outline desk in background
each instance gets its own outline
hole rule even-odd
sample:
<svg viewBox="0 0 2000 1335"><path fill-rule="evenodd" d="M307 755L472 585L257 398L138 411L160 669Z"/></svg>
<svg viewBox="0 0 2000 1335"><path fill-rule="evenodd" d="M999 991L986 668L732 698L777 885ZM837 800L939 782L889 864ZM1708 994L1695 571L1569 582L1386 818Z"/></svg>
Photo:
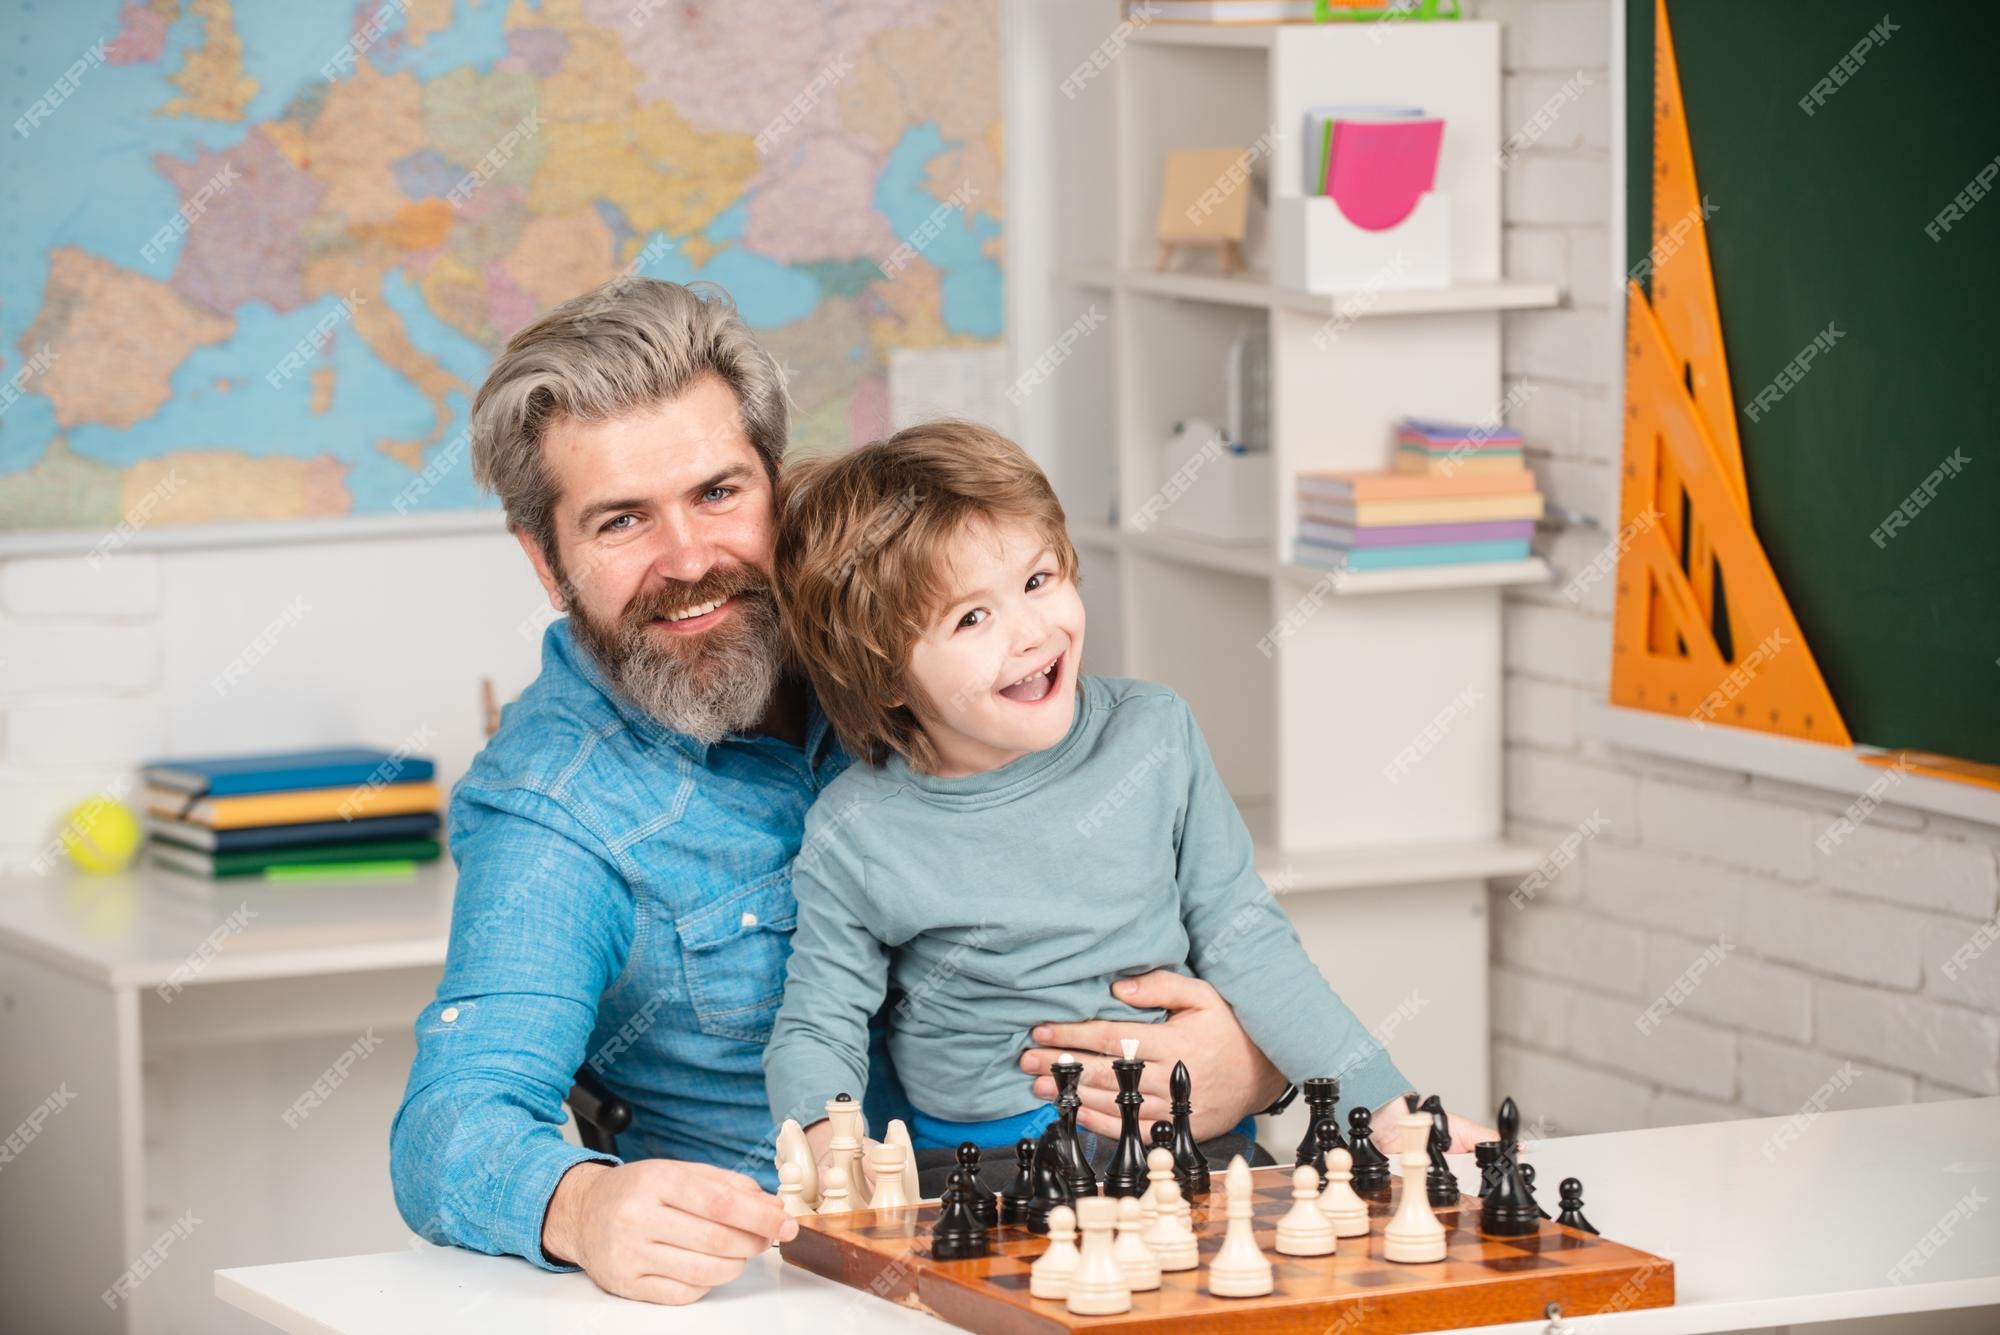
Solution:
<svg viewBox="0 0 2000 1335"><path fill-rule="evenodd" d="M388 1129L414 1053L413 1018L433 996L444 960L455 872L447 860L400 878L286 882L202 880L146 867L112 878L68 873L0 878L0 1102L11 1132L20 1118L64 1092L68 1098L0 1174L0 1327L13 1332L255 1331L259 1324L218 1307L209 1276L216 1265L397 1246L408 1234L393 1205L388 1172ZM100 1298L158 1237L188 1217L159 1267L113 1309ZM364 1047L322 1106L284 1115L342 1055Z"/></svg>

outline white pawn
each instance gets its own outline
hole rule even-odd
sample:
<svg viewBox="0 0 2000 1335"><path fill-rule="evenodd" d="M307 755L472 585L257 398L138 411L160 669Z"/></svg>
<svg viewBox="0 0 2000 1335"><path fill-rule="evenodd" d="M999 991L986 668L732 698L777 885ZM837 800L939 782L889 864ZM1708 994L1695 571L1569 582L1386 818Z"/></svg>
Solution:
<svg viewBox="0 0 2000 1335"><path fill-rule="evenodd" d="M1031 1265L1030 1293L1036 1298L1062 1299L1067 1296L1071 1277L1080 1260L1076 1244L1075 1212L1068 1205L1054 1207L1048 1213L1049 1247Z"/></svg>
<svg viewBox="0 0 2000 1335"><path fill-rule="evenodd" d="M1148 1178L1148 1187L1139 1199L1144 1221L1149 1228L1158 1213L1159 1192L1163 1182L1173 1182L1173 1158L1170 1150L1155 1147L1147 1154Z"/></svg>
<svg viewBox="0 0 2000 1335"><path fill-rule="evenodd" d="M1323 1256L1333 1254L1336 1248L1336 1234L1333 1224L1319 1208L1318 1172L1311 1164L1296 1167L1293 1178L1293 1206L1277 1225L1275 1247L1279 1253L1292 1256Z"/></svg>
<svg viewBox="0 0 2000 1335"><path fill-rule="evenodd" d="M1117 1199L1103 1196L1091 1196L1077 1200L1074 1207L1082 1239L1076 1268L1071 1274L1065 1302L1069 1313L1086 1316L1114 1315L1131 1310L1131 1289L1115 1253L1114 1227L1117 1213Z"/></svg>
<svg viewBox="0 0 2000 1335"><path fill-rule="evenodd" d="M828 1167L823 1177L819 1214L835 1214L851 1212L854 1208L849 1199L847 1171L836 1161Z"/></svg>
<svg viewBox="0 0 2000 1335"><path fill-rule="evenodd" d="M1444 1260L1447 1252L1446 1232L1428 1203L1426 1176L1429 1160L1426 1144L1432 1125L1430 1116L1421 1112L1408 1114L1399 1122L1401 1178L1399 1207L1385 1230L1383 1256L1391 1262L1422 1263Z"/></svg>
<svg viewBox="0 0 2000 1335"><path fill-rule="evenodd" d="M800 1170L796 1163L784 1162L778 1168L779 1182L778 1197L787 1215L794 1216L808 1216L814 1211L803 1199L803 1189Z"/></svg>
<svg viewBox="0 0 2000 1335"><path fill-rule="evenodd" d="M1208 1292L1217 1297L1255 1297L1271 1294L1274 1287L1273 1268L1256 1243L1253 1221L1254 1207L1250 1170L1242 1155L1232 1158L1225 1177L1227 1196L1227 1229L1223 1243L1208 1271Z"/></svg>
<svg viewBox="0 0 2000 1335"><path fill-rule="evenodd" d="M1155 1216L1143 1236L1163 1271L1176 1272L1196 1269L1199 1262L1198 1243L1189 1220L1189 1210L1180 1194L1178 1183L1169 1173L1167 1180L1159 1185Z"/></svg>
<svg viewBox="0 0 2000 1335"><path fill-rule="evenodd" d="M904 1151L903 1192L905 1203L914 1204L922 1198L912 1139L906 1123L901 1119L893 1119L888 1122L884 1137L885 1143L899 1144Z"/></svg>
<svg viewBox="0 0 2000 1335"><path fill-rule="evenodd" d="M841 1168L851 1189L858 1194L862 1182L861 1105L850 1099L834 1099L825 1104L831 1131L828 1153L832 1164Z"/></svg>
<svg viewBox="0 0 2000 1335"><path fill-rule="evenodd" d="M1134 1293L1156 1290L1161 1286L1161 1266L1143 1239L1143 1215L1136 1198L1127 1197L1118 1199L1116 1234L1114 1252L1125 1275L1128 1286Z"/></svg>
<svg viewBox="0 0 2000 1335"><path fill-rule="evenodd" d="M1328 1155L1328 1185L1319 1200L1319 1208L1332 1224L1338 1238L1368 1236L1370 1228L1367 1204L1352 1188L1351 1153L1345 1149L1336 1149Z"/></svg>
<svg viewBox="0 0 2000 1335"><path fill-rule="evenodd" d="M869 1202L870 1209L881 1209L905 1206L915 1203L905 1194L905 1180L906 1152L903 1146L893 1141L871 1144L868 1154L868 1166L874 1182L874 1190Z"/></svg>

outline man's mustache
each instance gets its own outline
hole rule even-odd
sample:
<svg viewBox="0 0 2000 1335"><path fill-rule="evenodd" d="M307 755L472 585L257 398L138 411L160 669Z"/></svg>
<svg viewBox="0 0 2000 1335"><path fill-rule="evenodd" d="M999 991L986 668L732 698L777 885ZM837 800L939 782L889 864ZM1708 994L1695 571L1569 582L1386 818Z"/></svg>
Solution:
<svg viewBox="0 0 2000 1335"><path fill-rule="evenodd" d="M736 565L711 569L694 582L674 581L655 590L635 597L626 607L622 620L627 627L641 626L692 606L731 597L752 597L771 598L773 594L768 578L754 566Z"/></svg>

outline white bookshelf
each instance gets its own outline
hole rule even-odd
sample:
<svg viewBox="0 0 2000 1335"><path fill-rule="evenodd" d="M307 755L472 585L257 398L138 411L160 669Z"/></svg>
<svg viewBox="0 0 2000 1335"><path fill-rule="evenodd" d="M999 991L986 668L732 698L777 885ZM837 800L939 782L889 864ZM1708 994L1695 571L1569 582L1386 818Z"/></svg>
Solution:
<svg viewBox="0 0 2000 1335"><path fill-rule="evenodd" d="M1509 280L1501 271L1499 26L1488 22L1216 27L1152 25L1125 33L1115 0L1012 0L1006 7L1008 325L1018 371L1026 369L1087 311L1106 317L1017 407L1020 438L1057 481L1080 549L1091 625L1090 670L1164 681L1189 699L1257 843L1259 871L1289 885L1284 903L1316 961L1365 1022L1374 1023L1419 990L1427 1007L1391 1044L1406 1073L1460 1105L1488 1112L1485 880L1525 875L1545 852L1509 845L1502 835L1501 597L1506 586L1550 580L1543 561L1346 574L1338 579L1293 561L1293 478L1302 468L1382 468L1395 422L1404 413L1477 421L1501 402L1501 312L1555 305L1554 285ZM1446 118L1438 187L1451 195L1453 281L1445 287L1317 294L1274 285L1265 260L1269 198L1252 204L1247 273L1222 277L1198 260L1155 273L1152 229L1168 152L1249 144L1279 127L1264 186L1278 198L1298 194L1296 132L1308 105L1327 103L1413 103ZM1223 357L1233 337L1261 324L1271 340L1273 478L1263 539L1231 545L1174 530L1171 505L1149 526L1133 522L1173 469L1160 448L1176 420L1223 417ZM1455 700L1470 700L1418 762L1391 780L1383 772ZM1304 598L1317 606L1271 654L1258 646ZM1062 83L1108 42L1118 48L1106 67L1066 94ZM1404 943L1421 936L1427 960L1414 975ZM1338 315L1342 325L1331 340L1313 337Z"/></svg>

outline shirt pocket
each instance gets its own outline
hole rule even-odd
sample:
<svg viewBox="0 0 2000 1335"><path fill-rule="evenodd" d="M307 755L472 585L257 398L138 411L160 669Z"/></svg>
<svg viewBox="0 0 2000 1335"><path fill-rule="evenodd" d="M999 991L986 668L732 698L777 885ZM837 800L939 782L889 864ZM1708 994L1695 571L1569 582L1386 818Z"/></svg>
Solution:
<svg viewBox="0 0 2000 1335"><path fill-rule="evenodd" d="M685 974L698 1028L710 1035L762 1043L769 1039L783 992L792 934L796 925L796 905L788 868L773 873L715 903L676 919L675 926L683 952Z"/></svg>

